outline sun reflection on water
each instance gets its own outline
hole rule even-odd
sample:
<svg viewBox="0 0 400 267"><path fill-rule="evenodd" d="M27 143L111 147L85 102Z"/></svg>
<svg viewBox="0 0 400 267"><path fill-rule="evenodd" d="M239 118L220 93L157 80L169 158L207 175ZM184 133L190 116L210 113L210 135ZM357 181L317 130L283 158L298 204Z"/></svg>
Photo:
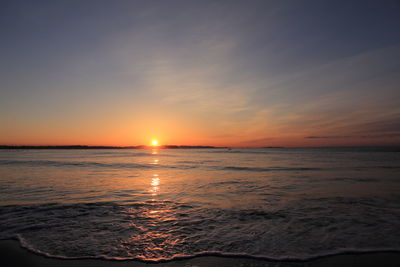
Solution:
<svg viewBox="0 0 400 267"><path fill-rule="evenodd" d="M158 201L154 201L137 207L127 209L126 212L136 218L130 223L132 231L129 237L118 244L116 248L126 250L137 258L141 259L160 260L168 258L170 255L165 251L170 251L182 241L174 235L172 230L165 226L177 221L175 210L168 202ZM137 251L139 247L141 251Z"/></svg>
<svg viewBox="0 0 400 267"><path fill-rule="evenodd" d="M158 159L154 159L150 164L154 165L158 165L159 161Z"/></svg>
<svg viewBox="0 0 400 267"><path fill-rule="evenodd" d="M183 240L175 236L171 227L178 219L176 215L176 208L168 201L162 200L159 194L160 190L161 179L158 173L149 174L151 178L146 178L146 184L148 183L149 189L148 189L150 201L146 201L140 205L128 208L125 212L133 218L130 222L131 233L127 239L121 241L115 249L121 249L127 251L129 255L134 255L135 258L151 260L162 260L174 256L167 251L173 251L173 248L183 242ZM159 151L153 148L152 153L153 156L149 163L152 165L159 165L159 160L158 155Z"/></svg>
<svg viewBox="0 0 400 267"><path fill-rule="evenodd" d="M156 196L160 188L159 189L160 181L160 177L159 179L158 174L154 174L152 178L151 179L151 187L150 191L152 194L152 196Z"/></svg>

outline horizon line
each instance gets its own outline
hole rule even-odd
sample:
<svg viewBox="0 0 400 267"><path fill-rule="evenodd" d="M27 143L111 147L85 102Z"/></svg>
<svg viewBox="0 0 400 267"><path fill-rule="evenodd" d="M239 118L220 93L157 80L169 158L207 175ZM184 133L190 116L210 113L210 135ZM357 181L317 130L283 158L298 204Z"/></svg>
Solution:
<svg viewBox="0 0 400 267"><path fill-rule="evenodd" d="M371 148L382 147L389 148L387 147L396 148L400 147L400 143L399 145L354 145L314 146L250 146L224 146L202 145L160 145L156 146L146 145L115 146L103 145L0 145L0 149L193 149L200 148L209 149L213 149L246 148L353 148Z"/></svg>

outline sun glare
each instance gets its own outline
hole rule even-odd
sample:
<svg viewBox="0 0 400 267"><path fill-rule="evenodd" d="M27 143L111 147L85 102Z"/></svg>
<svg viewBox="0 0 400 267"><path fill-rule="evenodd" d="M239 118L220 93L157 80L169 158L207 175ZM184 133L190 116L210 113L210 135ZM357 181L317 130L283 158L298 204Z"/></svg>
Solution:
<svg viewBox="0 0 400 267"><path fill-rule="evenodd" d="M158 140L154 139L151 141L151 145L154 146L158 146L159 144Z"/></svg>

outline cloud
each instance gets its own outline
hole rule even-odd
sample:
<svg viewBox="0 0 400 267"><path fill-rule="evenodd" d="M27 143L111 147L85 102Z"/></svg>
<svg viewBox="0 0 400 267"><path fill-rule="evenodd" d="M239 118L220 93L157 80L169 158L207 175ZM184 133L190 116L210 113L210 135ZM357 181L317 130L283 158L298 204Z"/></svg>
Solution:
<svg viewBox="0 0 400 267"><path fill-rule="evenodd" d="M384 133L391 133L395 132L399 134L400 134L400 117L396 117L398 118L392 118L383 120L364 123L357 126L360 130L360 132L372 132L377 133L375 132Z"/></svg>
<svg viewBox="0 0 400 267"><path fill-rule="evenodd" d="M303 138L310 139L334 139L353 138L393 138L400 137L400 133L395 133L391 134L383 134L365 135L357 135L339 136L307 136Z"/></svg>
<svg viewBox="0 0 400 267"><path fill-rule="evenodd" d="M331 139L344 138L348 138L352 136L307 136L303 138L310 139Z"/></svg>
<svg viewBox="0 0 400 267"><path fill-rule="evenodd" d="M267 138L254 139L241 142L243 144L258 144L270 141L276 139L272 137L265 137Z"/></svg>

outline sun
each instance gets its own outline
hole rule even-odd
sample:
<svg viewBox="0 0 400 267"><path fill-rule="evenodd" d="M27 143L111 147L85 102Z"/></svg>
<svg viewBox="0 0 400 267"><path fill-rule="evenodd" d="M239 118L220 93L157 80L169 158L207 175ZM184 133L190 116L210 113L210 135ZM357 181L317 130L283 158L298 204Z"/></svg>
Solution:
<svg viewBox="0 0 400 267"><path fill-rule="evenodd" d="M154 139L151 141L151 145L154 147L159 145L159 144L158 140Z"/></svg>

